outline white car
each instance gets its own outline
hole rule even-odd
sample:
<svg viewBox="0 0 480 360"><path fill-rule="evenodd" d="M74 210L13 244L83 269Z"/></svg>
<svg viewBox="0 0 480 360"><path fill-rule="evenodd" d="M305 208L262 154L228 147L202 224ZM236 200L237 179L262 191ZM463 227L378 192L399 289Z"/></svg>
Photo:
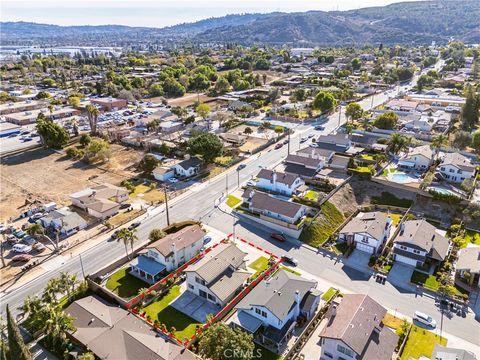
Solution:
<svg viewBox="0 0 480 360"><path fill-rule="evenodd" d="M256 184L253 180L249 180L246 184L246 186L253 187L257 186L256 185Z"/></svg>
<svg viewBox="0 0 480 360"><path fill-rule="evenodd" d="M177 183L178 182L178 178L177 180L174 176L173 178L168 179L168 182L173 183Z"/></svg>
<svg viewBox="0 0 480 360"><path fill-rule="evenodd" d="M32 247L28 245L22 244L15 244L12 248L13 251L19 253L24 253L26 254L31 252L32 251Z"/></svg>
<svg viewBox="0 0 480 360"><path fill-rule="evenodd" d="M427 326L428 327L435 328L436 326L436 321L430 316L424 313L417 311L415 313L414 320L418 321L418 322Z"/></svg>

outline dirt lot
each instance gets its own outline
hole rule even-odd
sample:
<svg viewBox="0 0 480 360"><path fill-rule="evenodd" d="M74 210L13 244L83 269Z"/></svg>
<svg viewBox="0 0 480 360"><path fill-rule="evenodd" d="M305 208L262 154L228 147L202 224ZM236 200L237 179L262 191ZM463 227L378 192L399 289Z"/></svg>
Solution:
<svg viewBox="0 0 480 360"><path fill-rule="evenodd" d="M17 216L26 209L26 201L43 203L53 201L60 205L69 205L69 194L83 189L87 187L107 182L118 185L122 180L130 178L136 174L133 165L141 159L141 152L113 144L111 148L112 155L109 163L98 166L91 166L78 161L72 161L61 153L52 150L38 149L7 157L2 159L0 167L1 182L0 197L0 221Z"/></svg>

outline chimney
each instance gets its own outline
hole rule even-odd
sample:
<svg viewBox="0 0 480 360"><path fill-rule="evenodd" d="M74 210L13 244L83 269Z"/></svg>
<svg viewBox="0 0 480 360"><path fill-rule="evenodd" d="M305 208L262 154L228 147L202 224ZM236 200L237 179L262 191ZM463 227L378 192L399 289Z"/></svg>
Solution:
<svg viewBox="0 0 480 360"><path fill-rule="evenodd" d="M275 170L273 170L272 179L274 185L276 185L277 178L277 174Z"/></svg>
<svg viewBox="0 0 480 360"><path fill-rule="evenodd" d="M333 319L336 315L337 311L337 305L333 305L331 311L331 316Z"/></svg>
<svg viewBox="0 0 480 360"><path fill-rule="evenodd" d="M295 308L295 317L299 316L300 314L300 305L301 301L300 294L299 290L296 290L295 293L295 303L296 301Z"/></svg>
<svg viewBox="0 0 480 360"><path fill-rule="evenodd" d="M177 251L176 247L176 243L174 242L172 242L171 247L171 249L174 254L175 256Z"/></svg>

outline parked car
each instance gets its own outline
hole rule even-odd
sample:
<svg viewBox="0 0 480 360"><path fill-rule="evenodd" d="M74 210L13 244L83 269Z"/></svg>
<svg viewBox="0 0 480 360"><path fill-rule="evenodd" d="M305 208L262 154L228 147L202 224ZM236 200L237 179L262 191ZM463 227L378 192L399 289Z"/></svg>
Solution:
<svg viewBox="0 0 480 360"><path fill-rule="evenodd" d="M140 223L142 222L138 221L133 223L127 228L130 230L132 230L140 226L142 224Z"/></svg>
<svg viewBox="0 0 480 360"><path fill-rule="evenodd" d="M31 260L32 259L32 255L26 254L18 254L20 255L15 255L12 259L12 261L17 262L27 262Z"/></svg>
<svg viewBox="0 0 480 360"><path fill-rule="evenodd" d="M207 235L207 236L204 237L203 242L204 245L208 244L212 239L212 237Z"/></svg>
<svg viewBox="0 0 480 360"><path fill-rule="evenodd" d="M169 179L168 178L168 182L173 183L177 183L178 181L179 180L174 177L173 177Z"/></svg>
<svg viewBox="0 0 480 360"><path fill-rule="evenodd" d="M315 135L316 134L310 133L308 136L308 138L313 138Z"/></svg>
<svg viewBox="0 0 480 360"><path fill-rule="evenodd" d="M430 316L424 313L417 311L415 311L415 313L414 320L428 327L435 328L436 326L436 321Z"/></svg>
<svg viewBox="0 0 480 360"><path fill-rule="evenodd" d="M46 250L46 246L41 243L37 242L38 243L34 244L32 248L38 252L44 252L42 251Z"/></svg>
<svg viewBox="0 0 480 360"><path fill-rule="evenodd" d="M248 180L250 181L247 181L246 186L253 187L257 186L256 185L256 182L252 180Z"/></svg>
<svg viewBox="0 0 480 360"><path fill-rule="evenodd" d="M25 236L24 236L21 241L25 242L24 243L28 245L32 245L36 243L36 240L32 237L29 235Z"/></svg>
<svg viewBox="0 0 480 360"><path fill-rule="evenodd" d="M19 242L21 240L19 239L15 236L13 234L9 234L7 237L7 242L10 244L15 244Z"/></svg>
<svg viewBox="0 0 480 360"><path fill-rule="evenodd" d="M286 237L282 234L278 233L272 233L271 236L271 238L277 240L281 242L285 242L287 241Z"/></svg>
<svg viewBox="0 0 480 360"><path fill-rule="evenodd" d="M131 207L131 204L127 203L124 203L120 205L120 209L127 209Z"/></svg>
<svg viewBox="0 0 480 360"><path fill-rule="evenodd" d="M118 233L119 233L121 229L118 229L116 230L112 233L111 238L113 240L117 239L118 235Z"/></svg>
<svg viewBox="0 0 480 360"><path fill-rule="evenodd" d="M325 127L321 125L318 125L314 127L315 130L319 130L321 131L325 130Z"/></svg>
<svg viewBox="0 0 480 360"><path fill-rule="evenodd" d="M22 244L15 244L12 248L13 251L18 253L22 253L26 254L32 251L32 247L28 245Z"/></svg>
<svg viewBox="0 0 480 360"><path fill-rule="evenodd" d="M23 238L26 234L23 230L17 229L15 230L14 230L13 234L18 238Z"/></svg>
<svg viewBox="0 0 480 360"><path fill-rule="evenodd" d="M298 264L298 260L293 257L289 255L284 255L282 258L284 261L285 262L295 266L299 265Z"/></svg>
<svg viewBox="0 0 480 360"><path fill-rule="evenodd" d="M283 143L278 143L275 145L275 149L279 149L283 147Z"/></svg>
<svg viewBox="0 0 480 360"><path fill-rule="evenodd" d="M236 170L239 171L245 168L247 166L245 164L242 164L238 165L238 166Z"/></svg>
<svg viewBox="0 0 480 360"><path fill-rule="evenodd" d="M307 141L308 139L308 137L301 137L300 142L301 143L303 143Z"/></svg>
<svg viewBox="0 0 480 360"><path fill-rule="evenodd" d="M37 220L45 216L46 214L42 212L39 212L34 214L30 217L32 220Z"/></svg>
<svg viewBox="0 0 480 360"><path fill-rule="evenodd" d="M285 145L289 143L289 141L290 140L286 139L283 141L283 145L284 143Z"/></svg>

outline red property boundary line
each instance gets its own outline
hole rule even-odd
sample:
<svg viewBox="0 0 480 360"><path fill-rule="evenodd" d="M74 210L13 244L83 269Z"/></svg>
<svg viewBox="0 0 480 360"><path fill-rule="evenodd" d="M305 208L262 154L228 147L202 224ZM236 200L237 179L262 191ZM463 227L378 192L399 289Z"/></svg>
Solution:
<svg viewBox="0 0 480 360"><path fill-rule="evenodd" d="M278 256L244 239L236 237L236 239L276 259L275 263L254 280L236 296L208 322L196 330L195 334L189 339L183 341L179 339L172 333L168 331L164 331L160 325L154 323L151 319L147 319L144 315L135 309L134 306L138 304L138 302L144 298L144 294L139 295L130 301L127 305L127 310L138 316L159 331L178 344L187 347L197 339L198 335L205 331L213 324L218 321L231 310L260 282L266 277L274 273L279 267L283 260ZM218 243L206 249L188 262L149 288L147 292L148 294L157 289L160 285L165 284L168 280L181 273L189 266L203 257L213 249L217 247L220 243L224 243L232 237L231 233L225 238Z"/></svg>

